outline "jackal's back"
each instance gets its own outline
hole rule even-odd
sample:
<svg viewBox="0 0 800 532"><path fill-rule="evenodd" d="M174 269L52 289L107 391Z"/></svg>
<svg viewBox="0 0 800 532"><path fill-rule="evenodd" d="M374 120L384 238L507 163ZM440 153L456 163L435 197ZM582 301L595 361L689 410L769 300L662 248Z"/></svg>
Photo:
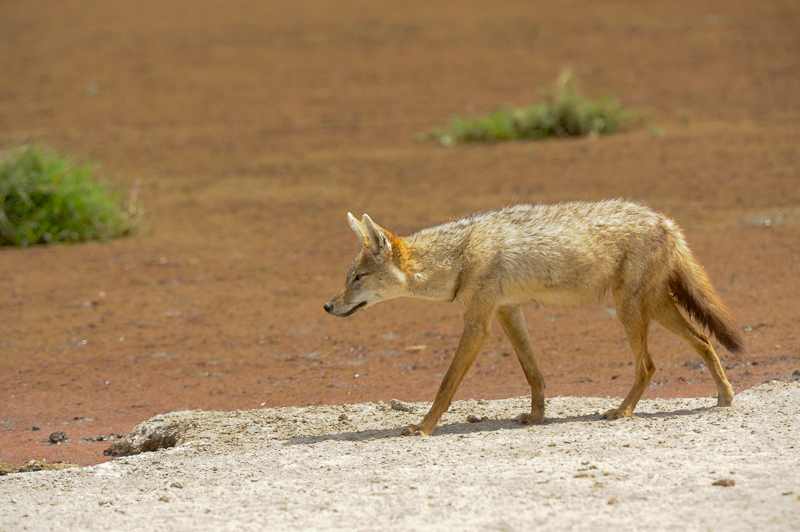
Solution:
<svg viewBox="0 0 800 532"><path fill-rule="evenodd" d="M598 202L571 202L555 204L517 204L494 211L480 212L461 219L426 228L405 237L419 246L428 240L433 245L451 244L484 245L491 242L492 246L498 249L522 248L526 251L537 253L550 251L544 248L534 249L539 245L557 244L570 247L579 246L589 250L599 245L615 245L624 239L654 232L666 218L640 205L619 200Z"/></svg>

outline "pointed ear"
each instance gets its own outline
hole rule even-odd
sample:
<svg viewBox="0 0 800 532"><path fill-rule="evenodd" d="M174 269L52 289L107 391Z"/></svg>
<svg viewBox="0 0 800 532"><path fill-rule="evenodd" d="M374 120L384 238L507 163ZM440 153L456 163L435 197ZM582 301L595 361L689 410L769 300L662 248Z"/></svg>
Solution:
<svg viewBox="0 0 800 532"><path fill-rule="evenodd" d="M349 211L347 215L348 217L348 221L350 226L353 231L359 238L363 242L367 237L364 229L361 224Z"/></svg>
<svg viewBox="0 0 800 532"><path fill-rule="evenodd" d="M362 220L362 226L372 252L376 257L386 253L391 253L391 243L384 230L378 227L367 214L364 214Z"/></svg>

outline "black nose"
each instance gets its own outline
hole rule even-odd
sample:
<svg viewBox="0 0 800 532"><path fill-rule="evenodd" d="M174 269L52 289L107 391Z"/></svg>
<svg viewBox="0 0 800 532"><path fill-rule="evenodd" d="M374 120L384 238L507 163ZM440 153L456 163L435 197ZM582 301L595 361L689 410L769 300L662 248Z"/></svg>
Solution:
<svg viewBox="0 0 800 532"><path fill-rule="evenodd" d="M323 307L326 312L331 313L333 309L333 306L327 303Z"/></svg>

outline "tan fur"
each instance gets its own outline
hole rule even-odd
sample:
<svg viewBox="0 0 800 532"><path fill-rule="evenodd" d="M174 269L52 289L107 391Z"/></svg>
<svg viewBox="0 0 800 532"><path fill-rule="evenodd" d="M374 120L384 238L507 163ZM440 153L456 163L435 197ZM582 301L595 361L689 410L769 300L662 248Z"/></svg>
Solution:
<svg viewBox="0 0 800 532"><path fill-rule="evenodd" d="M522 304L578 306L599 298L610 289L634 356L635 370L634 385L620 406L603 414L610 419L630 416L656 369L646 343L651 319L686 340L705 362L718 388L718 406L731 406L734 393L710 342L683 317L676 305L683 307L692 319L707 327L727 349L737 354L743 350L742 335L715 292L702 267L694 261L681 232L671 220L640 205L616 200L593 203L576 202L551 205L516 205L427 228L405 236L396 236L373 222L366 214L360 221L348 213L349 224L362 242L362 249L353 262L343 288L324 306L331 315L344 317L384 300L404 296L459 303L465 325L458 348L429 412L419 424L406 428L405 434L431 435L442 414L448 409L458 386L490 334L491 319L497 316L516 353L532 392L531 412L520 415L520 421L538 423L544 419L544 381L538 367L522 311Z"/></svg>

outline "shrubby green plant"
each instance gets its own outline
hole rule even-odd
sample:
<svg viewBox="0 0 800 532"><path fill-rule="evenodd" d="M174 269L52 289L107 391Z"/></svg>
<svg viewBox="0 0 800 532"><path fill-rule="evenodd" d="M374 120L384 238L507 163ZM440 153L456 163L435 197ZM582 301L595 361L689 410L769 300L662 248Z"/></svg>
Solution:
<svg viewBox="0 0 800 532"><path fill-rule="evenodd" d="M618 132L637 118L636 114L623 108L618 99L610 95L597 100L586 99L575 90L574 69L568 68L561 73L553 89L539 90L544 98L542 103L519 108L505 105L488 116L455 116L447 129L433 128L429 134L446 146L458 141L467 142L491 141L594 135L603 135Z"/></svg>
<svg viewBox="0 0 800 532"><path fill-rule="evenodd" d="M61 242L74 242L98 239L103 240L130 234L135 230L142 209L133 196L126 206L122 194L109 188L95 175L96 167L89 162L75 162L66 155L47 148L28 144L0 152L0 246L25 246L37 244Z"/></svg>

